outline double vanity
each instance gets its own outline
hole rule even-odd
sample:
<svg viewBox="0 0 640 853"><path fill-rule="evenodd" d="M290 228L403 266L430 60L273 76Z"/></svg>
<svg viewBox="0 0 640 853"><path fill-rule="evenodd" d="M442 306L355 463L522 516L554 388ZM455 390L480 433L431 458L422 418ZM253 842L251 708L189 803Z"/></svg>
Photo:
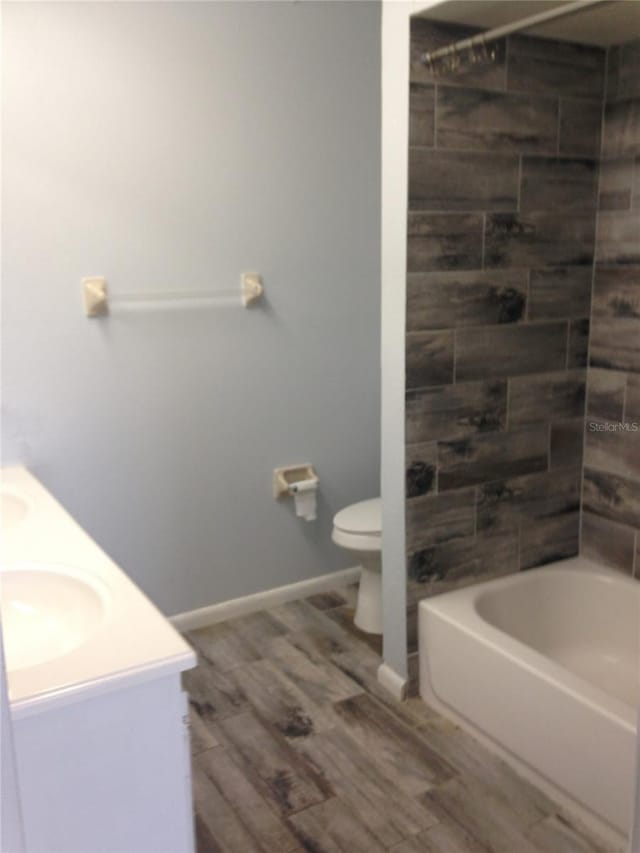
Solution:
<svg viewBox="0 0 640 853"><path fill-rule="evenodd" d="M15 467L2 470L2 532L0 588L3 637L25 851L57 851L85 853L141 850L180 853L193 850L187 698L181 688L181 672L196 665L195 654L165 618L25 468Z"/></svg>

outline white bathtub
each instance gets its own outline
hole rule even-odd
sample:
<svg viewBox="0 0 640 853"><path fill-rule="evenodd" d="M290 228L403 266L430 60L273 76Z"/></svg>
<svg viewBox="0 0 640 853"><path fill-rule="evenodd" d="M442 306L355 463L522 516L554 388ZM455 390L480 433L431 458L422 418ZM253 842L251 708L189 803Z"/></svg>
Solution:
<svg viewBox="0 0 640 853"><path fill-rule="evenodd" d="M484 739L529 776L548 785L563 798L621 833L626 833L630 826L635 770L636 711L640 697L640 582L577 557L537 569L478 584L419 602L420 693L424 700Z"/></svg>

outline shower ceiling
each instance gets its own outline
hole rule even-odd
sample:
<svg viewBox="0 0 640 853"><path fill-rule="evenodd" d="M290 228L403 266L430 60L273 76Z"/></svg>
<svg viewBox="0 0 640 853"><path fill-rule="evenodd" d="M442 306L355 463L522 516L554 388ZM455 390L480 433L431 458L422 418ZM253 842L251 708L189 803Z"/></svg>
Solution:
<svg viewBox="0 0 640 853"><path fill-rule="evenodd" d="M614 0L526 30L530 34L602 46L620 44L640 37L640 0ZM449 0L426 10L423 14L430 19L481 27L486 29L504 25L556 7L566 5L570 0L482 0Z"/></svg>

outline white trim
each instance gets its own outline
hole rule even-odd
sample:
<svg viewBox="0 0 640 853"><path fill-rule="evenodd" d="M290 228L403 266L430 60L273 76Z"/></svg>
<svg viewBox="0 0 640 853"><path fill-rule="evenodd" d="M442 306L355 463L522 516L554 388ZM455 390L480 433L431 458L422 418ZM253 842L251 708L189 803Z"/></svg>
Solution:
<svg viewBox="0 0 640 853"><path fill-rule="evenodd" d="M400 675L385 662L383 661L378 668L377 675L378 682L398 701L402 701L406 698L407 692L408 680Z"/></svg>
<svg viewBox="0 0 640 853"><path fill-rule="evenodd" d="M441 0L384 0L382 7L382 64L381 87L382 117L381 140L382 163L381 184L381 460L383 600L383 656L393 670L403 676L407 676L407 661L405 525L405 363L408 178L410 27L411 15L440 4Z"/></svg>
<svg viewBox="0 0 640 853"><path fill-rule="evenodd" d="M238 616L244 615L317 594L334 590L339 587L358 582L361 569L357 566L306 580L211 605L174 615L168 619L179 632L193 630Z"/></svg>

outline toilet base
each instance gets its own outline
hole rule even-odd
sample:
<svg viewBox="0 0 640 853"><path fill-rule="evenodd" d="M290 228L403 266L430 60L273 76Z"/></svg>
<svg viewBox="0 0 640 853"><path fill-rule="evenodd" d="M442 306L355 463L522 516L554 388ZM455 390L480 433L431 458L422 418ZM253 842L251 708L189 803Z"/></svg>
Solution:
<svg viewBox="0 0 640 853"><path fill-rule="evenodd" d="M383 634L382 613L382 578L380 553L372 552L368 554L360 553L361 574L354 623L359 629L367 633L376 634Z"/></svg>

